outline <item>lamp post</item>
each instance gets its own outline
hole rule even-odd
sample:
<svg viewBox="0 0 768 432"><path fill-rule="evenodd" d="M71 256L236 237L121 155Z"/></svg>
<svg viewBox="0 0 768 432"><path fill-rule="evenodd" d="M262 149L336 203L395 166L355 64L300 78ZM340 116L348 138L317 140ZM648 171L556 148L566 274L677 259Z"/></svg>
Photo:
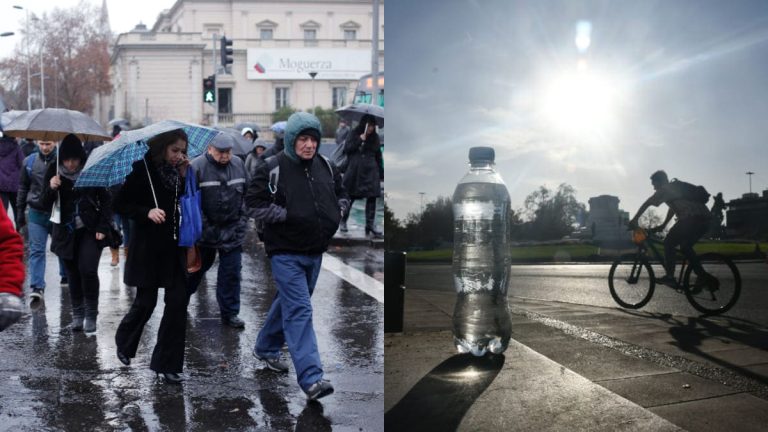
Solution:
<svg viewBox="0 0 768 432"><path fill-rule="evenodd" d="M313 115L316 115L315 104L315 78L317 74L317 72L312 71L314 72L309 72L309 74L312 80L312 111Z"/></svg>
<svg viewBox="0 0 768 432"><path fill-rule="evenodd" d="M755 173L751 171L749 171L744 174L748 175L749 179L749 192L751 195L752 191L752 185L751 178Z"/></svg>
<svg viewBox="0 0 768 432"><path fill-rule="evenodd" d="M3 37L12 36L16 33L12 32L2 32L4 33L0 33L0 37Z"/></svg>
<svg viewBox="0 0 768 432"><path fill-rule="evenodd" d="M26 32L25 38L26 52L27 82L27 99L28 111L31 110L31 76L30 65L29 42L29 14L28 10L18 5L14 5L13 8L20 10L24 10L26 15L26 20L25 24Z"/></svg>

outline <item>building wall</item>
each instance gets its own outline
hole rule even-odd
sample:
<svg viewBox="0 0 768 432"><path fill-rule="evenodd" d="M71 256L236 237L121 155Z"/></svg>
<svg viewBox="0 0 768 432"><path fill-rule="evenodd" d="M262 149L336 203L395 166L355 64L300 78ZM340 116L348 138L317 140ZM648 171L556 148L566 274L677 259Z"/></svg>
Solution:
<svg viewBox="0 0 768 432"><path fill-rule="evenodd" d="M628 219L628 213L619 209L619 198L614 196L606 195L589 198L589 217L587 221L587 228L591 230L594 226L593 240L600 242L612 242L626 239L628 236L626 230L625 224Z"/></svg>

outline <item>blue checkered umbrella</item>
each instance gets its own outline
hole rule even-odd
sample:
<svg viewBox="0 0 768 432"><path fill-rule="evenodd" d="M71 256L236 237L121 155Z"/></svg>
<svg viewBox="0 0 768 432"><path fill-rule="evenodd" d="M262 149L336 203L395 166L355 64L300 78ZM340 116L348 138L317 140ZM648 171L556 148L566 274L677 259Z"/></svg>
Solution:
<svg viewBox="0 0 768 432"><path fill-rule="evenodd" d="M177 129L183 129L188 137L188 154L191 159L203 153L210 142L218 135L220 131L197 125L171 120L165 120L140 129L122 132L116 139L93 150L86 163L76 183L75 187L108 187L122 183L132 170L132 164L144 157L149 148L147 141L153 137L162 133Z"/></svg>

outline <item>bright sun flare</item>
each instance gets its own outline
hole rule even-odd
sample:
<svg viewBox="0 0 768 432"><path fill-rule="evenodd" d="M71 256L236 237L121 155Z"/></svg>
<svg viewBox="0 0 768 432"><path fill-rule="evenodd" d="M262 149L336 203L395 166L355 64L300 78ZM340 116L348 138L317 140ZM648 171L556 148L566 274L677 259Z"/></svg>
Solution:
<svg viewBox="0 0 768 432"><path fill-rule="evenodd" d="M583 137L608 134L615 128L622 91L622 86L617 79L590 70L582 65L577 69L557 76L546 82L541 101L541 111L548 124L556 128L561 132Z"/></svg>

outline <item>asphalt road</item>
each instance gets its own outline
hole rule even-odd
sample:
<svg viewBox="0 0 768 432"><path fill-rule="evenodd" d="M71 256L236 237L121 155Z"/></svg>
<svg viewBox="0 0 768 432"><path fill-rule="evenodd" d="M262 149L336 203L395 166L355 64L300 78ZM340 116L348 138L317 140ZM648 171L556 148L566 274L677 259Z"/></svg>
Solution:
<svg viewBox="0 0 768 432"><path fill-rule="evenodd" d="M511 270L509 292L511 296L605 307L618 307L610 295L608 285L608 275L610 264L563 264L543 265L512 265ZM724 316L742 319L761 326L768 326L768 273L768 265L764 262L737 262L742 278L742 292L737 304ZM408 264L406 272L406 288L447 291L454 291L451 264ZM653 298L641 311L696 317L700 315L688 302L684 295L664 286L657 285Z"/></svg>

